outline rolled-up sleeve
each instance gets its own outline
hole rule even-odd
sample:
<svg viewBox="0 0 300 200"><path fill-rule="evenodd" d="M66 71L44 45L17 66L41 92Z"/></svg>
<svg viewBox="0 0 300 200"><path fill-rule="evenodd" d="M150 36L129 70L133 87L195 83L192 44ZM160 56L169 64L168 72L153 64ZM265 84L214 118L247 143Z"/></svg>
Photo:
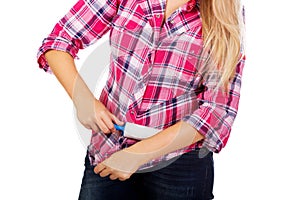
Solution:
<svg viewBox="0 0 300 200"><path fill-rule="evenodd" d="M240 96L241 82L242 78L242 74L245 63L245 57L244 55L237 65L233 79L232 78L228 85L229 92L225 93L218 91L215 94L208 86L205 91L198 94L197 99L199 103L199 107L190 115L186 115L181 119L194 127L197 131L206 138L201 142L203 146L216 153L220 152L221 150L226 144L230 134L232 126L237 114Z"/></svg>
<svg viewBox="0 0 300 200"><path fill-rule="evenodd" d="M39 67L47 72L52 73L46 60L44 54L48 50L53 49L63 51L69 53L73 58L77 58L77 54L79 50L84 48L94 43L104 35L111 27L111 22L113 18L116 14L118 9L118 0L79 0L69 11L54 27L50 34L42 41L42 45L39 47L37 55L37 60Z"/></svg>

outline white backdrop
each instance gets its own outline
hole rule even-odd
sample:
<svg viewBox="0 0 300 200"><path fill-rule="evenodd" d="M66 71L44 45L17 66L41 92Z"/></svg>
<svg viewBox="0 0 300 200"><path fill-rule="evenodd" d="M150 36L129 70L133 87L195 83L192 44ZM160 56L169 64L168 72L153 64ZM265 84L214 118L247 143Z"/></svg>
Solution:
<svg viewBox="0 0 300 200"><path fill-rule="evenodd" d="M86 151L80 139L74 120L72 102L54 76L47 74L38 68L36 61L37 48L41 45L42 40L52 29L55 24L77 0L52 1L40 0L28 0L26 1L2 1L0 14L1 26L0 36L1 40L0 107L1 125L0 154L1 158L0 173L0 199L29 199L34 200L77 199L84 168L84 158ZM299 52L297 48L300 44L299 36L300 32L297 26L300 15L295 1L264 0L264 1L253 0L248 2L244 2L246 10L247 36L247 62L244 70L242 90L239 111L228 144L219 155L215 155L215 183L214 192L216 200L289 199L300 199L297 182L300 177L299 167L298 143L300 131L298 127L299 114L300 110L298 104L300 100L299 94ZM79 68L91 52L107 38L108 33L95 45L79 53L80 60L76 61Z"/></svg>

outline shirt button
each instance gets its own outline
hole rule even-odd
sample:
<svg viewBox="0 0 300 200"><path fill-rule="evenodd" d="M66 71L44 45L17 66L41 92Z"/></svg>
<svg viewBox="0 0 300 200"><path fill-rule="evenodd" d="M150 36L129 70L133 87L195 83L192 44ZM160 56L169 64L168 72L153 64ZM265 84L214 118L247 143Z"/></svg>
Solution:
<svg viewBox="0 0 300 200"><path fill-rule="evenodd" d="M134 114L134 111L130 111L131 114Z"/></svg>
<svg viewBox="0 0 300 200"><path fill-rule="evenodd" d="M175 23L173 19L171 22L173 25Z"/></svg>
<svg viewBox="0 0 300 200"><path fill-rule="evenodd" d="M156 18L160 18L160 14L156 14Z"/></svg>

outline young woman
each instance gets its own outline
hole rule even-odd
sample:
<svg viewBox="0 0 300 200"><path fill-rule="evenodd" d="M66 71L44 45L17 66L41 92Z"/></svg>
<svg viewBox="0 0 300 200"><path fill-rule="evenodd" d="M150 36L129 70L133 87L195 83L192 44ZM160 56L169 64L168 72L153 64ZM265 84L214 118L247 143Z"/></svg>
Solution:
<svg viewBox="0 0 300 200"><path fill-rule="evenodd" d="M75 105L79 121L87 128L93 130L85 161L85 169L79 197L80 200L109 199L213 199L213 152L218 153L226 144L237 112L240 95L241 79L245 58L242 46L243 36L243 11L239 0L141 0L134 1L121 0L79 0L71 9L55 26L53 30L43 42L38 52L38 61L40 68L55 75L65 89ZM108 32L111 51L109 73L108 79L99 99L95 98L76 69L74 62L78 51L94 43ZM156 135L140 140L123 137L120 131L116 130L115 125L122 125L126 122L162 129ZM167 161L170 161L163 167L154 168Z"/></svg>

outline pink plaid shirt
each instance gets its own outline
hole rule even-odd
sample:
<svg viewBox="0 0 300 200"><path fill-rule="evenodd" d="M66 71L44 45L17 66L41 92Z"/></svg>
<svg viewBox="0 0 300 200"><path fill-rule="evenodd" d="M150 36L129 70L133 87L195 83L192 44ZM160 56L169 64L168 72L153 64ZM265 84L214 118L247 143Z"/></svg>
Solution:
<svg viewBox="0 0 300 200"><path fill-rule="evenodd" d="M214 152L219 152L226 144L235 118L237 114L240 95L241 79L245 57L242 58L236 67L235 75L229 86L229 94L225 96L219 90L214 96L207 82L200 83L202 75L196 70L202 59L200 54L203 49L203 43L199 5L198 0L191 0L179 8L163 23L166 0L141 0L131 1L109 0L79 0L71 9L55 26L53 30L43 42L37 54L39 67L51 73L50 69L44 56L45 51L52 49L68 52L75 58L78 51L94 43L109 31L109 43L111 48L109 76L106 84L102 91L99 99L107 108L111 112L121 120L151 127L164 129L182 120L188 123L205 136L204 140L155 159L143 165L139 169L144 169L154 166L160 162L199 148L204 147ZM92 165L96 165L114 152L127 146L134 144L137 140L122 138L117 134L105 135L102 131L93 134L88 148L89 156Z"/></svg>

